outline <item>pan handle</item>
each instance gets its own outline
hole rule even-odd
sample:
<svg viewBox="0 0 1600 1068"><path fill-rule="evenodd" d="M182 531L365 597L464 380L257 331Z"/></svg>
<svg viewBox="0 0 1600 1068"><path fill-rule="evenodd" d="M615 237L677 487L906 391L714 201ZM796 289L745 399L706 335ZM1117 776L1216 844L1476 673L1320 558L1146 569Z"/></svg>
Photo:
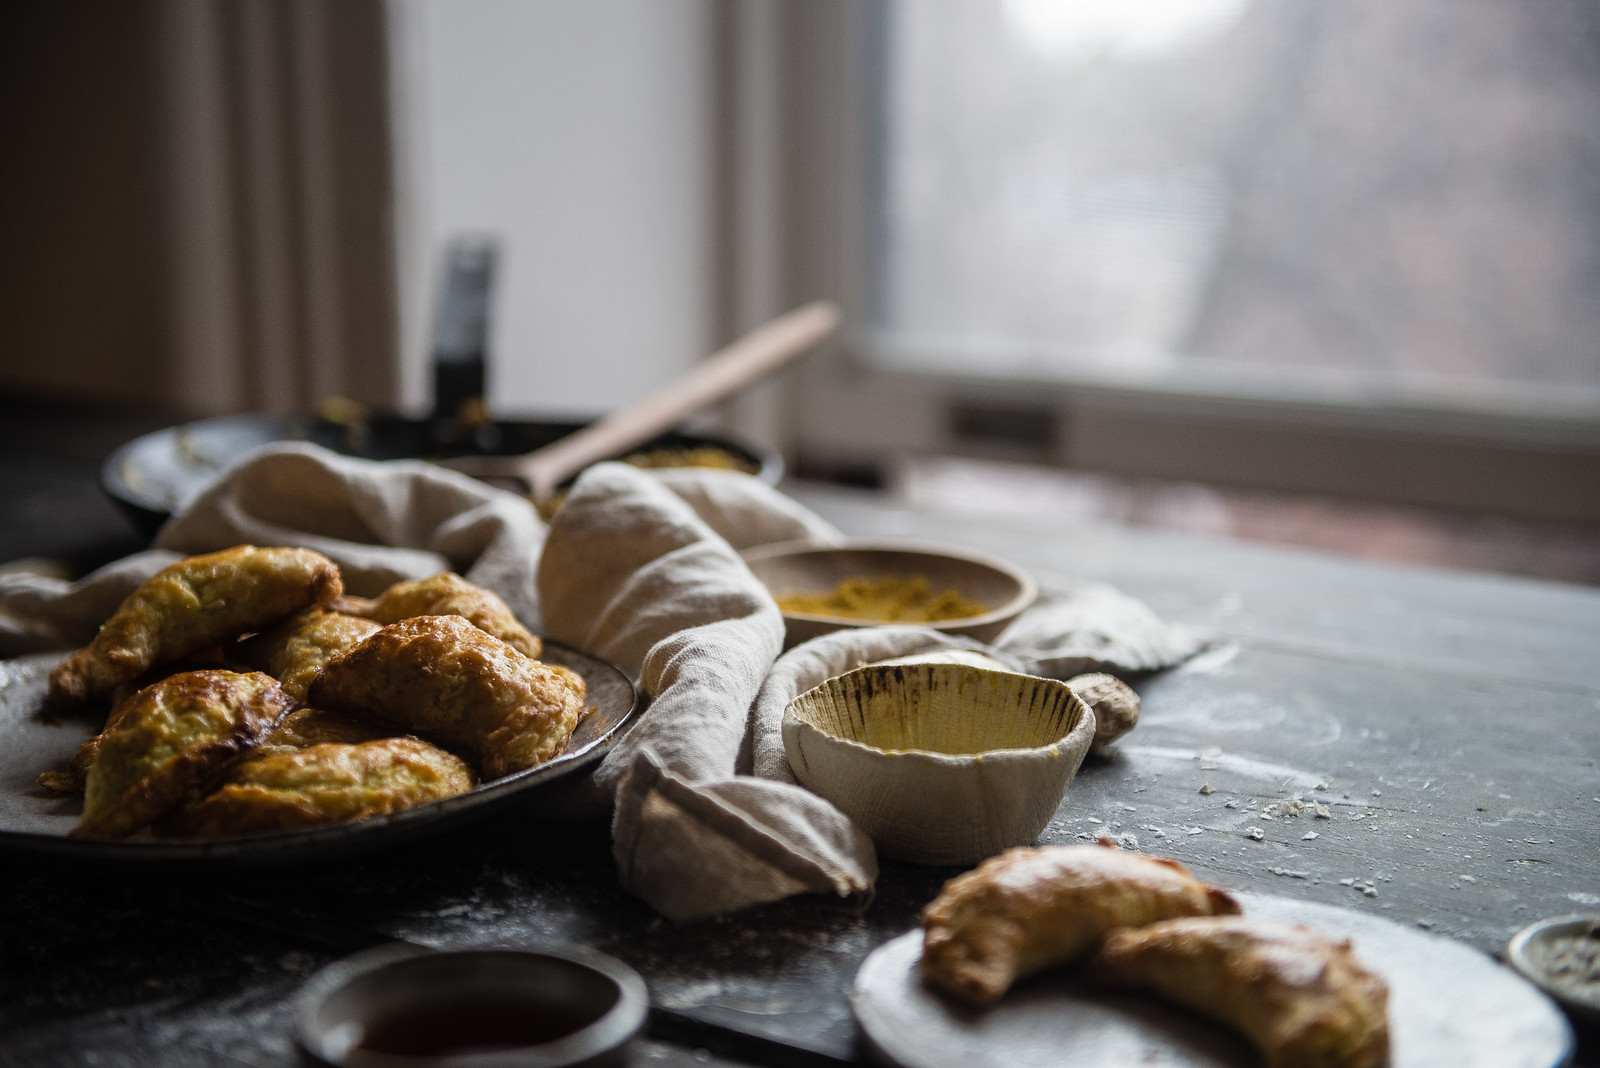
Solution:
<svg viewBox="0 0 1600 1068"><path fill-rule="evenodd" d="M440 301L434 326L432 352L434 403L431 434L435 446L443 448L491 448L494 443L480 440L484 431L491 429L485 404L488 337L498 249L494 239L485 235L455 238L447 248Z"/></svg>

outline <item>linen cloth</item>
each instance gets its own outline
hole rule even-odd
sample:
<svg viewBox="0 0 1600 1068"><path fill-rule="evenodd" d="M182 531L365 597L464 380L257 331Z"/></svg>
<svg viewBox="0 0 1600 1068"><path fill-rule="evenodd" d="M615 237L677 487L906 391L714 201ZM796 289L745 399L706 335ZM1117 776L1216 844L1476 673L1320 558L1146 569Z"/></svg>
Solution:
<svg viewBox="0 0 1600 1068"><path fill-rule="evenodd" d="M806 892L853 894L870 889L878 872L872 842L830 803L796 784L783 752L780 718L792 697L847 669L890 657L958 649L983 651L1020 670L1063 677L1085 670L1142 671L1173 665L1204 646L1198 633L1164 623L1139 602L1099 584L1049 591L990 648L919 626L873 627L827 634L781 655L784 623L776 604L739 558L738 550L779 540L839 540L834 527L761 481L736 472L685 469L645 472L618 463L597 464L582 475L548 528L524 499L427 463L354 460L310 444L285 443L259 450L223 474L159 532L154 546L74 582L34 575L0 575L0 655L82 646L137 583L181 556L247 543L312 547L339 563L351 593L373 596L392 582L452 570L496 591L537 632L617 664L640 684L650 703L592 774L557 791L549 803L568 818L609 815L621 883L671 920L686 922Z"/></svg>

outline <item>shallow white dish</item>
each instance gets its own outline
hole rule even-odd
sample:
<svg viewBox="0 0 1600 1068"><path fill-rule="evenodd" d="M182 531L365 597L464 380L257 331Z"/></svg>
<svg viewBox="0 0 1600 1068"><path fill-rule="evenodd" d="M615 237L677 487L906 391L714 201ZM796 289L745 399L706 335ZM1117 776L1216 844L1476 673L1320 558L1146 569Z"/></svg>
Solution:
<svg viewBox="0 0 1600 1068"><path fill-rule="evenodd" d="M1168 1068L1234 1068L1259 1064L1259 1058L1242 1038L1202 1017L1151 998L1100 993L1086 987L1067 970L1043 974L1018 985L991 1009L979 1012L955 1004L922 984L919 969L923 932L911 931L875 949L858 971L850 999L868 1042L887 1062L909 1068L1126 1068L1131 1065L1159 1065ZM1571 1056L1574 1040L1570 1026L1551 1000L1519 976L1468 946L1351 909L1264 895L1238 893L1247 916L1306 925L1330 937L1351 939L1362 962L1382 976L1390 988L1391 1068L1558 1068Z"/></svg>

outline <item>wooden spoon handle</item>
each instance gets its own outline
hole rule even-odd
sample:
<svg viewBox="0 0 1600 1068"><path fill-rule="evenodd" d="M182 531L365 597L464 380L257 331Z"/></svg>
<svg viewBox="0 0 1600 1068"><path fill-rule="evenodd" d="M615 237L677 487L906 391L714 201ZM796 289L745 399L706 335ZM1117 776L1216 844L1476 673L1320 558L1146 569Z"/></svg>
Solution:
<svg viewBox="0 0 1600 1068"><path fill-rule="evenodd" d="M661 389L615 411L576 432L520 457L506 458L504 470L523 479L536 501L545 501L561 483L590 464L615 456L670 430L688 416L734 394L820 344L839 326L839 308L830 301L818 301L795 309L764 324L696 364L690 371Z"/></svg>

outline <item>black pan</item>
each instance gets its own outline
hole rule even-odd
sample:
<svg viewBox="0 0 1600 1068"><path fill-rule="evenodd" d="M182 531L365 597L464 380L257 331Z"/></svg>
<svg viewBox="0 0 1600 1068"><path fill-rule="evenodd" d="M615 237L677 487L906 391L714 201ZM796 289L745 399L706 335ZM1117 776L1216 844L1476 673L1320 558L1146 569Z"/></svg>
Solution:
<svg viewBox="0 0 1600 1068"><path fill-rule="evenodd" d="M487 422L464 431L453 431L432 419L385 416L343 425L315 417L244 414L203 420L146 434L119 447L103 464L100 478L105 491L149 536L228 466L259 447L279 441L310 441L347 455L379 460L420 458L435 459L477 454L518 455L546 445L584 426L583 422L558 420L507 420ZM783 473L782 456L775 450L711 434L672 431L636 450L714 448L728 455L739 467L776 485Z"/></svg>

